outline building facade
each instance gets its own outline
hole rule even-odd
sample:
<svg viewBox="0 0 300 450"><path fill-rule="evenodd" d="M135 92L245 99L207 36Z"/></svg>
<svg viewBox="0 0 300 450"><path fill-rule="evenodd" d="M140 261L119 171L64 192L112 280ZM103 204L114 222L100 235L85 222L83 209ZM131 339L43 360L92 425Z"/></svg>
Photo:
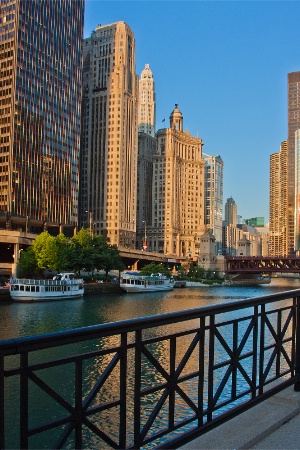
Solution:
<svg viewBox="0 0 300 450"><path fill-rule="evenodd" d="M225 204L225 221L226 225L231 225L234 227L236 227L237 223L237 206L233 198L231 197L229 198L228 198Z"/></svg>
<svg viewBox="0 0 300 450"><path fill-rule="evenodd" d="M155 136L156 108L155 93L155 87L153 75L151 70L149 64L146 64L144 69L141 74L139 82L139 98L138 121L138 131L149 135L153 137Z"/></svg>
<svg viewBox="0 0 300 450"><path fill-rule="evenodd" d="M157 145L153 163L152 206L152 227L147 231L151 250L169 255L185 257L189 260L197 260L200 246L200 236L205 232L204 217L204 161L202 157L202 149L203 143L201 139L193 137L187 132L183 131L183 118L177 104L170 117L170 128L157 130Z"/></svg>
<svg viewBox="0 0 300 450"><path fill-rule="evenodd" d="M78 213L81 90L82 48L84 10L84 0L63 0L59 2L48 0L39 1L29 0L1 0L0 7L0 200L0 228L16 229L38 233L45 229L73 234L74 229L77 225Z"/></svg>
<svg viewBox="0 0 300 450"><path fill-rule="evenodd" d="M295 250L298 256L300 253L300 128L295 133L295 231L295 235L294 239L295 245Z"/></svg>
<svg viewBox="0 0 300 450"><path fill-rule="evenodd" d="M288 141L283 141L280 147L280 151L271 155L270 158L270 199L269 244L269 250L270 256L287 256L289 251L288 246L287 232L288 226L288 208L287 204L288 200L288 185L287 181L288 175Z"/></svg>
<svg viewBox="0 0 300 450"><path fill-rule="evenodd" d="M135 72L135 41L133 32L125 22L117 22L104 26L100 25L95 29L90 38L84 40L83 89L81 141L81 173L80 224L83 225L90 221L93 233L102 234L109 239L109 243L134 249L136 238L137 183L138 139L138 78Z"/></svg>
<svg viewBox="0 0 300 450"><path fill-rule="evenodd" d="M222 250L222 231L223 209L223 170L224 164L220 155L212 156L203 153L203 156L205 164L205 191L204 195L205 199L204 204L204 220L206 229L210 229L215 238L216 254L221 254Z"/></svg>
<svg viewBox="0 0 300 450"><path fill-rule="evenodd" d="M148 63L146 64L139 81L139 95L138 118L138 166L137 175L138 179L137 186L137 204L136 227L136 249L151 250L148 244L147 233L147 226L150 227L152 222L152 191L153 169L153 157L156 150L155 127L155 112L156 108L155 97L155 85L153 75Z"/></svg>
<svg viewBox="0 0 300 450"><path fill-rule="evenodd" d="M296 184L295 175L295 138L297 130L300 128L300 71L298 72L293 72L288 74L288 150L287 179L288 183L287 188L287 250L288 254L294 254L296 249L295 248L295 189Z"/></svg>
<svg viewBox="0 0 300 450"><path fill-rule="evenodd" d="M153 160L156 149L156 139L150 135L145 133L139 132L138 135L138 168L137 172L138 176L137 187L137 199L136 232L136 249L151 250L147 237L147 227L150 227L152 223L152 192L153 170Z"/></svg>

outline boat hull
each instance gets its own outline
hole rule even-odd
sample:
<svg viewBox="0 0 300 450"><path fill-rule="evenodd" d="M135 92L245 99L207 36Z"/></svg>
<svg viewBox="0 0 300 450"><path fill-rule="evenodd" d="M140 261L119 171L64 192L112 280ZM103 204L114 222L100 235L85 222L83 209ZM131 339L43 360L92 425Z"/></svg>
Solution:
<svg viewBox="0 0 300 450"><path fill-rule="evenodd" d="M174 286L173 285L167 286L169 285L159 286L142 286L144 285L138 286L124 284L123 286L121 283L120 287L127 292L130 293L152 292L167 291L173 290Z"/></svg>
<svg viewBox="0 0 300 450"><path fill-rule="evenodd" d="M42 295L38 295L34 293L32 294L29 292L26 296L26 293L16 292L10 292L10 295L13 301L18 302L40 302L55 301L68 300L82 298L84 293L84 289L71 293L73 292L68 292L64 293L64 292L55 293L55 296L53 293L48 295L46 294Z"/></svg>

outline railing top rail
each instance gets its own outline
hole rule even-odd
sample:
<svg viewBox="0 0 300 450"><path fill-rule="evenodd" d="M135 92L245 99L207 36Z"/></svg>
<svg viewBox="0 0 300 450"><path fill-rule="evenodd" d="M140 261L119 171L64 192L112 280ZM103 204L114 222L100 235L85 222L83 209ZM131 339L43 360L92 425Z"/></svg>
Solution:
<svg viewBox="0 0 300 450"><path fill-rule="evenodd" d="M125 333L167 325L174 323L182 322L202 317L219 314L255 306L274 302L290 298L300 297L300 289L297 289L269 295L214 305L150 316L143 317L96 325L33 336L24 337L0 341L0 353L3 355L10 355L17 354L28 351L33 351L76 342L83 340L88 340L118 334Z"/></svg>

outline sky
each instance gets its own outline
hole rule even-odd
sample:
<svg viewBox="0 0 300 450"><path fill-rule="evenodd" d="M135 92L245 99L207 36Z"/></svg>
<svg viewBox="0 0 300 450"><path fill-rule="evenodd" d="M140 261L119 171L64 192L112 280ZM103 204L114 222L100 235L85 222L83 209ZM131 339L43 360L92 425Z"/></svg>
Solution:
<svg viewBox="0 0 300 450"><path fill-rule="evenodd" d="M136 44L136 73L140 76L145 64L149 64L155 81L156 101L156 129L169 126L169 117L177 102L183 117L183 128L194 136L202 138L204 143L203 152L212 155L220 155L224 162L223 194L224 202L231 196L236 202L238 214L244 218L265 217L265 224L269 222L269 181L270 155L279 151L281 142L287 139L287 73L300 71L300 1L246 0L195 1L158 0L144 1L86 0L84 38L89 37L98 24L104 25L124 20L134 32Z"/></svg>

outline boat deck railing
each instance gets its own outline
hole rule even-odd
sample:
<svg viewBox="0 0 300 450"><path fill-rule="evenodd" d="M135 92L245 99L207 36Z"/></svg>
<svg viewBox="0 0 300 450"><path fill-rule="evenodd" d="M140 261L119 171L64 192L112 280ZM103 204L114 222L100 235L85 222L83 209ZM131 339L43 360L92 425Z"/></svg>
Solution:
<svg viewBox="0 0 300 450"><path fill-rule="evenodd" d="M84 279L66 279L62 280L42 279L29 279L13 278L10 282L10 284L30 285L51 286L65 285L70 284L75 285L84 283Z"/></svg>
<svg viewBox="0 0 300 450"><path fill-rule="evenodd" d="M29 337L0 341L0 448L101 448L105 449L176 448L234 417L291 385L300 391L300 289L282 293L181 311Z"/></svg>

